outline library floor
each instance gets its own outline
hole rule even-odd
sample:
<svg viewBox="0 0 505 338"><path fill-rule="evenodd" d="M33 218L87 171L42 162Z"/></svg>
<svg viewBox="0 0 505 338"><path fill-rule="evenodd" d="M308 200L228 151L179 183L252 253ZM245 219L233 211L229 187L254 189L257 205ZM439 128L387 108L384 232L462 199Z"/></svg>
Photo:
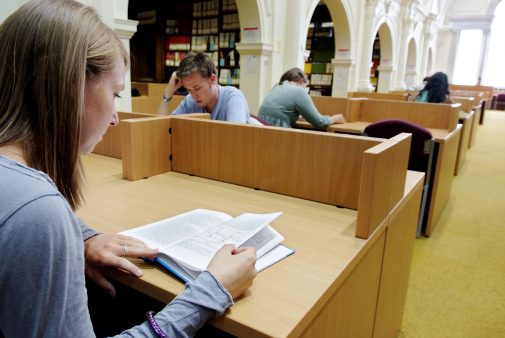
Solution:
<svg viewBox="0 0 505 338"><path fill-rule="evenodd" d="M488 110L483 124L478 131L472 148L468 151L466 160L459 175L454 180L450 199L434 232L429 238L424 237L416 240L404 315L399 338L458 337L458 338L505 337L505 125L505 112Z"/></svg>

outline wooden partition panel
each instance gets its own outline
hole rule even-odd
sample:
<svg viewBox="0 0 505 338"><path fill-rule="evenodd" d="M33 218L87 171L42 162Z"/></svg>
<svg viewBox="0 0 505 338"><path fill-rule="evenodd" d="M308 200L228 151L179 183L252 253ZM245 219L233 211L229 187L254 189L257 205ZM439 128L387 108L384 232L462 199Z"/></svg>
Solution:
<svg viewBox="0 0 505 338"><path fill-rule="evenodd" d="M362 238L368 238L373 232L384 220L400 200L404 194L411 139L411 134L402 133L370 149L366 150L363 156L363 162L361 176L361 183L359 195L358 213L356 229L356 236Z"/></svg>
<svg viewBox="0 0 505 338"><path fill-rule="evenodd" d="M487 101L491 99L493 95L494 88L490 86L473 85L457 85L451 84L449 88L451 95L454 95L457 91L457 93L464 92L482 92L483 94L483 99Z"/></svg>
<svg viewBox="0 0 505 338"><path fill-rule="evenodd" d="M459 103L461 104L461 108L460 109L466 113L467 113L471 112L478 103L475 97L453 96L451 96L451 100L455 103Z"/></svg>
<svg viewBox="0 0 505 338"><path fill-rule="evenodd" d="M346 118L349 104L349 100L346 98L341 98L325 96L310 96L313 102L317 109L321 114L326 115L343 114Z"/></svg>
<svg viewBox="0 0 505 338"><path fill-rule="evenodd" d="M157 115L159 106L160 105L162 96L146 96L132 97L132 111L144 113L153 115ZM178 106L185 96L179 95L174 95L169 103L168 111L171 112Z"/></svg>
<svg viewBox="0 0 505 338"><path fill-rule="evenodd" d="M406 196L402 202L395 208L389 217L389 223L386 233L379 292L373 336L374 338L397 337L401 324L404 310L409 279L410 270L416 234L416 229L421 199L422 186L418 188L412 195ZM422 185L420 181L418 185Z"/></svg>
<svg viewBox="0 0 505 338"><path fill-rule="evenodd" d="M463 113L463 116L460 117L460 121L462 125L460 140L458 145L458 149L454 174L457 176L465 160L467 151L469 147L470 136L474 125L475 112L473 111L467 113Z"/></svg>
<svg viewBox="0 0 505 338"><path fill-rule="evenodd" d="M118 116L120 121L119 125L115 127L109 127L106 133L103 138L96 146L93 151L93 153L120 159L122 158L121 145L121 136L122 121L126 119L132 119L145 117L149 116L148 114L125 112L118 112Z"/></svg>
<svg viewBox="0 0 505 338"><path fill-rule="evenodd" d="M141 95L161 98L167 85L166 83L141 82L137 82L133 81L132 80L131 87L134 88L138 89Z"/></svg>
<svg viewBox="0 0 505 338"><path fill-rule="evenodd" d="M210 120L206 121L181 117L172 119L172 170L264 190L353 209L357 208L360 183L360 175L363 152L383 141L379 139L272 127L268 128Z"/></svg>
<svg viewBox="0 0 505 338"><path fill-rule="evenodd" d="M121 132L121 145L123 156L123 177L130 180L136 180L166 172L171 170L170 156L171 150L171 143L169 131L171 117L167 116L153 116L153 117L129 120L124 120Z"/></svg>
<svg viewBox="0 0 505 338"><path fill-rule="evenodd" d="M404 119L423 126L427 128L454 130L458 121L460 104L441 104L425 103L407 102L387 100L365 100L361 102L360 115L358 120L363 121L375 122L381 120L392 118L397 118Z"/></svg>
<svg viewBox="0 0 505 338"><path fill-rule="evenodd" d="M348 95L349 98L365 98L377 100L390 100L407 101L409 97L409 93L388 93L368 92L349 92Z"/></svg>

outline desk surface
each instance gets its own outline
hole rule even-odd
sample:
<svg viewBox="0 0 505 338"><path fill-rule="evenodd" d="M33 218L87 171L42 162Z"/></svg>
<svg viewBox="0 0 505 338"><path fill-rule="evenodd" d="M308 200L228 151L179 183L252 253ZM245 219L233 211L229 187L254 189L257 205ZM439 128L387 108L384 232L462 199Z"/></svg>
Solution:
<svg viewBox="0 0 505 338"><path fill-rule="evenodd" d="M78 210L78 214L95 229L106 232L117 232L168 217L197 208L205 208L222 211L234 216L247 212L261 213L279 211L284 213L271 225L286 237L284 244L296 250L295 254L259 273L250 289L228 312L225 316L215 321L215 325L233 334L252 337L257 336L269 336L284 337L301 333L331 295L342 283L360 259L364 256L384 229L379 228L367 241L355 237L356 211L323 204L173 172L166 173L142 180L132 181L123 180L120 160L93 154L83 157L88 183L85 190L86 204ZM154 297L167 302L184 289L183 285L158 268L139 262L146 272L141 279L121 274L116 277L121 281ZM419 173L409 172L406 189L410 189L419 179Z"/></svg>
<svg viewBox="0 0 505 338"><path fill-rule="evenodd" d="M328 132L344 133L360 135L368 125L369 125L373 122L361 121L356 121L354 122L348 122L341 124L336 124L330 125L327 129ZM426 128L431 132L433 137L437 143L444 143L452 132L445 129ZM299 120L296 124L296 126L305 129L314 129L314 127L309 123L303 120Z"/></svg>

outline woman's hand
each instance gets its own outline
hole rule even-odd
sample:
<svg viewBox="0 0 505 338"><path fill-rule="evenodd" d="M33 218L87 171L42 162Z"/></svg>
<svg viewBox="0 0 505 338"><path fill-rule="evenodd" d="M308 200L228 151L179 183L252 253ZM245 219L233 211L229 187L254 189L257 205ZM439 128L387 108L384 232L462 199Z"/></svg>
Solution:
<svg viewBox="0 0 505 338"><path fill-rule="evenodd" d="M332 116L331 117L331 124L341 124L347 122L342 114L337 114Z"/></svg>
<svg viewBox="0 0 505 338"><path fill-rule="evenodd" d="M137 239L127 236L116 234L99 234L88 239L84 242L85 248L85 269L87 277L93 280L100 286L109 292L112 296L116 296L116 291L113 285L106 278L102 271L105 268L109 267L118 268L132 274L140 277L144 274L137 266L126 258L135 258L144 257L154 259L159 250L149 248L145 243Z"/></svg>
<svg viewBox="0 0 505 338"><path fill-rule="evenodd" d="M249 247L245 247L237 248L233 245L229 244L224 246L217 252L209 264L207 268L223 285L227 289L234 299L238 297L251 286L253 280L257 274L255 266L256 260L256 249Z"/></svg>

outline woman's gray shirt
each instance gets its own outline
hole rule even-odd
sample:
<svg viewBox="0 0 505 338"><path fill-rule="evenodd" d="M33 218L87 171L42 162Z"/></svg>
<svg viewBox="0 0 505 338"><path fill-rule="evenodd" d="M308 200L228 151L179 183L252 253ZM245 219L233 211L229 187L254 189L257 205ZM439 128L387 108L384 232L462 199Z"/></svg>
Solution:
<svg viewBox="0 0 505 338"><path fill-rule="evenodd" d="M6 337L95 337L87 305L87 293L85 283L84 241L97 233L86 225L76 216L67 202L47 175L0 156L0 331ZM229 293L210 272L204 272L193 282L186 284L186 290L155 316L156 321L169 337L191 337L209 318L222 314L233 302ZM120 336L129 337L155 337L154 333L147 322L123 332Z"/></svg>

